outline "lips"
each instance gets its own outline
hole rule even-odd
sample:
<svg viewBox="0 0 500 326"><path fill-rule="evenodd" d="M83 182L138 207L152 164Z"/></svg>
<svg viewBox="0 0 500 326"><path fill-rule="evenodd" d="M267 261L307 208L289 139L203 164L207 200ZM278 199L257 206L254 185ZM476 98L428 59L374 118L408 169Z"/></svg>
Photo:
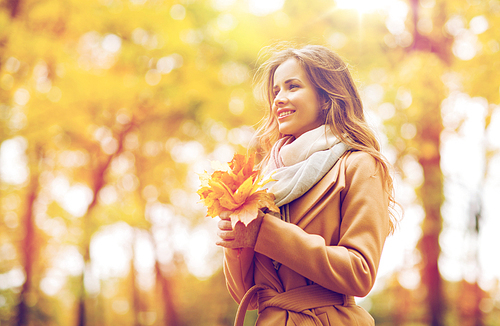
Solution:
<svg viewBox="0 0 500 326"><path fill-rule="evenodd" d="M294 111L296 110L284 109L280 109L282 110L278 110L277 113L278 119L282 119L287 117L296 112Z"/></svg>

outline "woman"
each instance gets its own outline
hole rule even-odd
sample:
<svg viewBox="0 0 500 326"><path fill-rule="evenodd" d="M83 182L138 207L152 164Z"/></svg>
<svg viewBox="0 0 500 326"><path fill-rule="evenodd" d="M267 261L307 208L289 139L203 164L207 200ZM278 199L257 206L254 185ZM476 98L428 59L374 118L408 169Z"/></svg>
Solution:
<svg viewBox="0 0 500 326"><path fill-rule="evenodd" d="M394 203L392 182L388 165L381 154L379 144L365 121L361 100L345 63L333 52L322 46L307 46L299 49L290 48L275 52L260 68L257 74L269 108L257 133L264 158L259 168L272 172L276 182L269 185L269 191L275 194L282 215L276 216L262 212L246 228L239 222L232 229L230 219L231 212L224 212L218 225L220 241L216 244L224 247L224 271L229 292L240 305L235 325L242 325L245 310L258 309L257 325L374 325L374 320L365 310L355 304L353 296L366 296L373 286L384 242L394 227L394 216L389 212Z"/></svg>

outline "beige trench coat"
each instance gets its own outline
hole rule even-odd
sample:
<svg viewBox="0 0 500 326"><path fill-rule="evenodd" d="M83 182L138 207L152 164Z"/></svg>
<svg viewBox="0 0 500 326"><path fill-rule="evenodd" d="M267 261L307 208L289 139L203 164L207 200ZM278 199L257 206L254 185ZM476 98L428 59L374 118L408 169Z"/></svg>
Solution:
<svg viewBox="0 0 500 326"><path fill-rule="evenodd" d="M381 172L372 156L364 152L347 152L315 186L289 206L291 223L285 222L271 215L265 215L260 229L255 248L245 248L239 252L234 249L224 249L224 271L229 292L239 304L247 291L256 284L273 293L279 294L292 290L312 289L311 284L323 290L328 289L337 297L344 298L341 302L327 305L319 304L313 307L308 306L307 293L302 291L296 298L285 298L284 301L293 301L294 308L277 304L266 305L262 303L262 295L249 295L249 309L259 309L258 326L310 325L296 316L303 317L305 313L315 316L312 325L374 325L374 320L366 311L354 303L353 296L363 297L368 294L374 283L383 246L389 230L388 197L383 188ZM291 310L302 310L301 305L305 305L304 313L295 313ZM273 266L273 260L281 264L278 270Z"/></svg>

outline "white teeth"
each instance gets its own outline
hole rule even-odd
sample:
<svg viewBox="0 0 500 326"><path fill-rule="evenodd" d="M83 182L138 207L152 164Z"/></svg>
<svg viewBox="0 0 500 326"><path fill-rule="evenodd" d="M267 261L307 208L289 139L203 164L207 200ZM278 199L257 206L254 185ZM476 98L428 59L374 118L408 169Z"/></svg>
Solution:
<svg viewBox="0 0 500 326"><path fill-rule="evenodd" d="M281 112L279 115L279 117L284 117L289 115L293 113L295 111L283 111L285 112Z"/></svg>

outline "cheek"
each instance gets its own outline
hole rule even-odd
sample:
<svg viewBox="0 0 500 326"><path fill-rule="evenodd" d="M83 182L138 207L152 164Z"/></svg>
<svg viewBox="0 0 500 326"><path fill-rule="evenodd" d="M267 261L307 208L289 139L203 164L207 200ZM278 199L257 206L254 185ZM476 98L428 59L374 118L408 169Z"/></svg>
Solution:
<svg viewBox="0 0 500 326"><path fill-rule="evenodd" d="M277 107L274 105L272 105L270 109L270 114L271 116L275 116L276 115Z"/></svg>
<svg viewBox="0 0 500 326"><path fill-rule="evenodd" d="M313 115L317 117L318 119L323 115L322 113L323 111L320 102L316 99L318 98L310 98L310 103L309 101L311 115Z"/></svg>

